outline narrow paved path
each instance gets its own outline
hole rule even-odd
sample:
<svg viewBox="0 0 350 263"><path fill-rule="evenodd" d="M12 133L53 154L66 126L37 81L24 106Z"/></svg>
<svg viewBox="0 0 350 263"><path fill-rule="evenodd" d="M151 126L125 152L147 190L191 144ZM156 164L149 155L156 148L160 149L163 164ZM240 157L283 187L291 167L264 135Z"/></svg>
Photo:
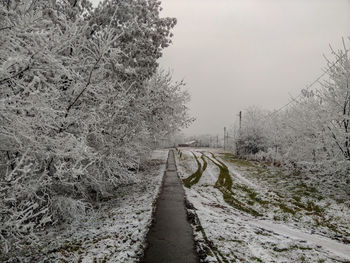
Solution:
<svg viewBox="0 0 350 263"><path fill-rule="evenodd" d="M155 222L148 234L148 248L145 253L144 263L194 263L199 262L198 257L194 250L194 245L192 229L187 219L184 201L184 191L182 187L181 182L177 174L176 164L173 150L170 149L167 162L167 168L161 193L158 199L155 215Z"/></svg>

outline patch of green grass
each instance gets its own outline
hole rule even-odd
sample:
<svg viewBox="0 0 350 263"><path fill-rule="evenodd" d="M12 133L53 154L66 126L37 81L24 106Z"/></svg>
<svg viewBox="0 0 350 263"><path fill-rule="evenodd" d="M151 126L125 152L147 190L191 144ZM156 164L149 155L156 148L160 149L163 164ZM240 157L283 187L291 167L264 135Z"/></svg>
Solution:
<svg viewBox="0 0 350 263"><path fill-rule="evenodd" d="M247 193L248 197L251 199L250 202L248 200L248 204L252 202L253 202L253 205L256 202L263 206L265 206L270 202L260 199L262 198L258 197L258 193L253 189L248 187L249 186L243 185L237 185L236 187L240 188L242 190Z"/></svg>
<svg viewBox="0 0 350 263"><path fill-rule="evenodd" d="M316 195L318 192L317 188L313 186L309 186L303 182L296 185L290 189L296 196L312 196L316 197Z"/></svg>
<svg viewBox="0 0 350 263"><path fill-rule="evenodd" d="M135 212L137 216L138 215L139 215L145 212L146 211L148 210L140 210Z"/></svg>
<svg viewBox="0 0 350 263"><path fill-rule="evenodd" d="M241 244L245 243L244 242L243 240L235 239L230 239L232 240L227 240L229 241Z"/></svg>
<svg viewBox="0 0 350 263"><path fill-rule="evenodd" d="M275 247L272 249L276 252L283 252L291 250L291 248L281 248Z"/></svg>
<svg viewBox="0 0 350 263"><path fill-rule="evenodd" d="M252 257L251 260L258 262L265 262L263 260L257 257Z"/></svg>
<svg viewBox="0 0 350 263"><path fill-rule="evenodd" d="M229 171L227 166L222 162L217 159L214 155L215 154L211 154L213 159L212 161L220 170L219 176L217 181L215 184L216 187L224 187L228 190L231 191L233 182L231 176L229 175Z"/></svg>
<svg viewBox="0 0 350 263"><path fill-rule="evenodd" d="M279 206L282 211L286 213L288 213L294 215L296 214L296 211L282 203L280 203Z"/></svg>
<svg viewBox="0 0 350 263"><path fill-rule="evenodd" d="M255 165L250 162L249 161L237 158L237 157L230 153L221 153L222 158L229 162L241 167L256 167Z"/></svg>
<svg viewBox="0 0 350 263"><path fill-rule="evenodd" d="M306 205L301 202L296 201L291 203L301 209L307 210L307 207L305 206Z"/></svg>
<svg viewBox="0 0 350 263"><path fill-rule="evenodd" d="M280 198L283 198L286 197L279 192L275 191L274 193Z"/></svg>
<svg viewBox="0 0 350 263"><path fill-rule="evenodd" d="M252 206L256 203L254 201L250 200L248 200L247 203L248 205Z"/></svg>
<svg viewBox="0 0 350 263"><path fill-rule="evenodd" d="M201 176L201 172L199 167L197 170L197 171L190 176L185 179L183 179L183 184L184 182L185 187L189 188L197 182L195 181L199 181L198 177L199 179Z"/></svg>
<svg viewBox="0 0 350 263"><path fill-rule="evenodd" d="M310 187L308 187L308 191L311 193L317 193L318 192L317 188L316 188L312 186Z"/></svg>
<svg viewBox="0 0 350 263"><path fill-rule="evenodd" d="M342 204L346 201L344 199L341 198L334 200L338 203Z"/></svg>
<svg viewBox="0 0 350 263"><path fill-rule="evenodd" d="M296 245L294 245L286 248L282 248L274 247L273 250L277 252L283 252L295 250L312 250L312 248L308 247L304 247Z"/></svg>
<svg viewBox="0 0 350 263"><path fill-rule="evenodd" d="M282 220L281 219L278 215L274 215L273 218L273 220L278 221Z"/></svg>
<svg viewBox="0 0 350 263"><path fill-rule="evenodd" d="M313 202L312 201L308 201L307 204L307 210L310 211L316 212L315 213L320 215L324 210L324 209L317 205Z"/></svg>
<svg viewBox="0 0 350 263"><path fill-rule="evenodd" d="M251 199L256 199L254 198L258 195L257 194L254 190L255 189L252 189L245 185L237 185L237 187L241 189L245 192L248 193L248 194Z"/></svg>
<svg viewBox="0 0 350 263"><path fill-rule="evenodd" d="M321 207L314 203L313 201L309 200L306 204L302 203L300 198L294 198L293 196L293 198L295 201L291 203L301 209L313 214L320 216L322 216L323 212L324 212L324 208Z"/></svg>
<svg viewBox="0 0 350 263"><path fill-rule="evenodd" d="M245 204L233 197L232 188L232 183L233 185L232 179L229 173L229 171L226 165L215 157L213 153L211 153L212 157L211 161L220 169L220 173L217 182L215 183L215 187L221 191L223 195L224 201L235 208L239 210L250 214L256 217L259 216L263 216L255 210L245 205Z"/></svg>
<svg viewBox="0 0 350 263"><path fill-rule="evenodd" d="M293 199L299 203L301 202L301 196L296 195L292 197Z"/></svg>
<svg viewBox="0 0 350 263"><path fill-rule="evenodd" d="M337 226L333 224L328 220L324 219L326 218L320 217L318 218L314 218L314 219L316 226L320 226L325 227L336 233L340 233L340 231L339 231Z"/></svg>
<svg viewBox="0 0 350 263"><path fill-rule="evenodd" d="M312 250L312 248L310 247L297 247L297 249L304 250L305 251Z"/></svg>
<svg viewBox="0 0 350 263"><path fill-rule="evenodd" d="M260 213L255 210L251 208L246 206L246 205L235 198L233 197L232 193L226 190L227 189L223 189L217 188L223 193L223 197L226 203L239 210L250 214L256 217L261 216L262 216Z"/></svg>

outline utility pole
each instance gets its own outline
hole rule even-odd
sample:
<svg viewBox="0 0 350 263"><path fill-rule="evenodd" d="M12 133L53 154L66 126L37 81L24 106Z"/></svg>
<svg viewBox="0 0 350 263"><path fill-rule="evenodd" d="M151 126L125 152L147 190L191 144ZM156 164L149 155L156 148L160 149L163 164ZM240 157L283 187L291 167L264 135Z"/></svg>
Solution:
<svg viewBox="0 0 350 263"><path fill-rule="evenodd" d="M219 146L218 142L219 144L219 136L217 134L217 136L216 140L217 138L216 143L216 148L220 147Z"/></svg>
<svg viewBox="0 0 350 263"><path fill-rule="evenodd" d="M224 150L226 150L226 127L224 127Z"/></svg>
<svg viewBox="0 0 350 263"><path fill-rule="evenodd" d="M242 111L240 111L239 114L239 129L241 129L242 113Z"/></svg>

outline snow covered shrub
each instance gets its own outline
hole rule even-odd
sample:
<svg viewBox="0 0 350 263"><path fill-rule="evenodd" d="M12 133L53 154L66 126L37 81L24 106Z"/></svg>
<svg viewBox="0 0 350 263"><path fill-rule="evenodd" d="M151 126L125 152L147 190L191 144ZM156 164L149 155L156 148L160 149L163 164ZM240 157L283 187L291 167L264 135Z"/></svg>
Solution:
<svg viewBox="0 0 350 263"><path fill-rule="evenodd" d="M273 148L269 147L266 151L260 151L257 153L250 156L250 159L252 159L256 160L273 164L280 164L284 161L283 160L281 153L278 150L278 148Z"/></svg>
<svg viewBox="0 0 350 263"><path fill-rule="evenodd" d="M236 150L239 155L244 155L255 154L261 151L264 151L268 145L268 138L266 133L266 129L265 125L263 121L266 116L264 112L254 107L247 109L244 116L241 129L238 132L236 139Z"/></svg>
<svg viewBox="0 0 350 263"><path fill-rule="evenodd" d="M171 29L177 20L159 17L160 2L152 0L104 1L95 11L87 0L19 1L0 1L0 159L0 231L1 249L5 252L15 251L28 245L41 244L36 235L37 231L47 226L82 217L90 211L94 202L110 197L114 188L130 180L131 172L140 160L140 156L147 153L161 137L169 134L180 127L186 126L191 120L187 114L188 94L182 90L183 83L173 83L169 75L157 71L157 60L161 55L161 50L170 43Z"/></svg>
<svg viewBox="0 0 350 263"><path fill-rule="evenodd" d="M88 213L92 211L93 210L91 204L83 202L83 201L63 196L54 196L52 200L53 202L53 210L54 212L52 216L54 218L58 221L61 220L61 221L70 220L81 220Z"/></svg>

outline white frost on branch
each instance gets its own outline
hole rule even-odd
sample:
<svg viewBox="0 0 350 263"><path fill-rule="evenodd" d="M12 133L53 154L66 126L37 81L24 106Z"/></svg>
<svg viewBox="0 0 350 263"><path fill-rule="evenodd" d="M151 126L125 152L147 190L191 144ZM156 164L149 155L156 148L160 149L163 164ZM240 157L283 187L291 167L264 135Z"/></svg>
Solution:
<svg viewBox="0 0 350 263"><path fill-rule="evenodd" d="M48 226L81 219L93 211L93 203L110 196L116 186L132 180L132 173L137 170L142 157L157 145L158 140L189 124L192 120L187 113L188 94L183 90L184 83L174 83L169 74L159 71L157 60L162 54L162 50L171 43L170 32L176 23L176 19L159 17L160 2L153 0L104 1L94 10L88 0L68 1L21 0L17 1L0 1L0 160L0 247L6 253L19 252L28 245L39 246L41 241L36 232Z"/></svg>

